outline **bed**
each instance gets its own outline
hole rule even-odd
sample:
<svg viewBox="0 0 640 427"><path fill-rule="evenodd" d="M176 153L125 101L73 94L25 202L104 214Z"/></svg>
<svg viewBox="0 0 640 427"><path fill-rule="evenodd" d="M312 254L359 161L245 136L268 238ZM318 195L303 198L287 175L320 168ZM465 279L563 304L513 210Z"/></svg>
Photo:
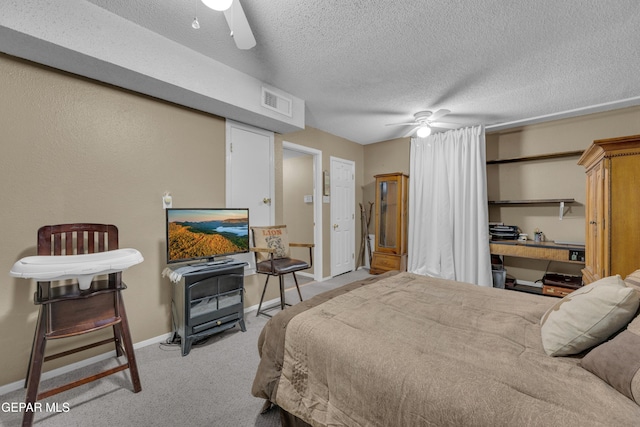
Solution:
<svg viewBox="0 0 640 427"><path fill-rule="evenodd" d="M570 300L491 288L398 272L391 272L336 288L288 308L268 321L259 338L260 363L253 383L252 394L280 408L283 425L301 426L640 426L640 321L637 317L640 288L634 289L617 277L629 291L616 288L617 295L625 291L625 314L607 331L593 332L607 335L600 345L585 344L575 347L575 339L570 339L569 350L549 341L551 320L562 322L565 308L576 304ZM622 370L630 379L620 381ZM548 355L553 343L555 355ZM569 311L569 322L576 317Z"/></svg>

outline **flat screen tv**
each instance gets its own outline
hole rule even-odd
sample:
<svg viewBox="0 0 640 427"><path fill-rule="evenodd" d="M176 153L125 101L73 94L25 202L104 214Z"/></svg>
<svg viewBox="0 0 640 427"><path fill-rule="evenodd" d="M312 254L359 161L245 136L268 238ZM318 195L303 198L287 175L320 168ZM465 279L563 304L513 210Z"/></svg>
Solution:
<svg viewBox="0 0 640 427"><path fill-rule="evenodd" d="M209 208L194 209L186 208L168 208L166 212L166 237L167 263L177 263L193 261L202 261L213 262L216 258L229 255L249 252L249 209Z"/></svg>

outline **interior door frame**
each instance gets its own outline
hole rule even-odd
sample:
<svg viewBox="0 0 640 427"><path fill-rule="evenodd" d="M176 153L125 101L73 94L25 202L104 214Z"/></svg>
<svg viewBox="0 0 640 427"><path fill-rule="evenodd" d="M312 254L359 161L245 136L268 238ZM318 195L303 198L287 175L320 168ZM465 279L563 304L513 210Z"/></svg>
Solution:
<svg viewBox="0 0 640 427"><path fill-rule="evenodd" d="M314 222L314 245L313 254L314 280L319 281L323 281L323 236L322 193L322 151L283 140L283 150L286 149L310 155L313 157L313 185L314 189L313 200Z"/></svg>

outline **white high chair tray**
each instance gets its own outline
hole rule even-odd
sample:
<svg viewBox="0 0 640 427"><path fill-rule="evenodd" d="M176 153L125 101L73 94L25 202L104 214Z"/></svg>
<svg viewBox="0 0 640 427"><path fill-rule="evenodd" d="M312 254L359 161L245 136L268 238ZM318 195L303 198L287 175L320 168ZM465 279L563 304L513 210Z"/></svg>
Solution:
<svg viewBox="0 0 640 427"><path fill-rule="evenodd" d="M134 265L141 263L144 259L138 250L130 248L124 248L110 251L87 254L56 256L31 256L22 258L14 264L10 272L10 276L14 277L35 279L41 281L60 280L78 278L80 289L85 290L89 288L94 275L107 274L122 271Z"/></svg>

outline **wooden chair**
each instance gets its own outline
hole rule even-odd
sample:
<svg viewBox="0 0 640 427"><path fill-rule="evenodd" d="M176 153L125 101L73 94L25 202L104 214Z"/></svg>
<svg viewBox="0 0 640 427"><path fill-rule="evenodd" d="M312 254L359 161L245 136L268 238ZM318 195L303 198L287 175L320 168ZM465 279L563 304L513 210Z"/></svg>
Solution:
<svg viewBox="0 0 640 427"><path fill-rule="evenodd" d="M26 400L28 409L37 401L129 368L134 393L141 391L141 385L121 291L127 288L121 280L121 272L109 274L106 278L98 276L94 278L89 289L81 290L77 283L59 282L37 282L37 289L34 295L34 301L40 308L25 385L27 389ZM38 255L71 255L101 252L118 249L118 231L115 225L95 224L64 224L41 227L38 231ZM118 366L52 389L38 393L41 374L44 362L110 343L114 342L117 356L126 356L126 362ZM67 338L100 330L112 326L113 337L45 357L45 348L48 340ZM25 410L22 426L29 426L33 423L34 411Z"/></svg>
<svg viewBox="0 0 640 427"><path fill-rule="evenodd" d="M256 272L267 276L265 282L256 316L263 314L272 317L265 311L276 307L271 307L262 311L261 309L270 276L276 276L279 278L280 295L280 308L284 309L286 305L284 291L284 275L291 273L293 276L299 297L301 302L303 300L295 272L307 269L312 266L312 249L315 244L295 243L289 243L286 225L276 225L278 226L251 227L253 242L252 252L256 253ZM309 262L290 257L290 247L304 247L309 248Z"/></svg>

